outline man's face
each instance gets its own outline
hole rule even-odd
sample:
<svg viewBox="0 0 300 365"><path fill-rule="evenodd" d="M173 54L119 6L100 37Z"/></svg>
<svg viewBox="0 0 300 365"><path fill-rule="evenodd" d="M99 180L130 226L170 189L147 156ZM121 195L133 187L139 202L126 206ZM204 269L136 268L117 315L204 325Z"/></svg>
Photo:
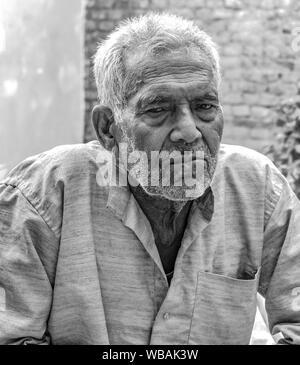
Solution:
<svg viewBox="0 0 300 365"><path fill-rule="evenodd" d="M126 159L133 151L143 151L148 160L148 164L128 162L128 169L130 173L141 185L148 194L158 195L171 200L185 200L194 199L202 195L205 190L210 184L217 162L217 156L223 128L223 115L218 99L217 81L210 62L208 58L198 53L189 56L186 52L177 52L170 54L153 58L137 55L127 65L128 74L133 83L140 85L135 95L129 95L127 106L124 111L120 125L122 132L122 139L116 142L126 142L128 147ZM201 156L202 175L193 186L188 186L182 177L182 184L177 184L175 166L171 162L170 181L169 186L163 186L161 175L158 186L151 185L151 155L153 151L169 153L175 151L182 152L191 150L192 159L188 159L184 166L192 171L193 177L199 159L194 159L196 154ZM160 174L164 169L164 164L160 164ZM145 184L145 175L149 178ZM182 175L187 173L183 170Z"/></svg>

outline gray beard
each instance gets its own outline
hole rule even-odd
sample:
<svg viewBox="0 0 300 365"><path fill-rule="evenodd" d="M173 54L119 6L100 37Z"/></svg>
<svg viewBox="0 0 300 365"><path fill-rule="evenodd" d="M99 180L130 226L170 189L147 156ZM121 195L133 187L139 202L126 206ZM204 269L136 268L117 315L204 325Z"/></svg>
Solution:
<svg viewBox="0 0 300 365"><path fill-rule="evenodd" d="M200 176L200 181L195 181L195 186L186 185L183 178L182 186L176 186L172 185L168 186L164 186L162 180L162 170L159 168L159 180L157 186L151 185L151 174L149 156L148 157L147 166L145 166L141 163L131 165L126 163L127 167L129 184L133 186L140 185L145 192L146 193L151 196L161 197L173 201L184 201L193 200L203 195L206 189L210 186L216 168L218 157L217 159L218 153L213 157L207 145L203 140L203 144L199 149L199 146L195 146L195 151L192 147L192 145L188 145L184 143L178 143L169 151L165 150L170 154L174 151L178 151L182 153L190 150L194 152L198 151L203 152L206 163L203 170L204 176ZM135 141L127 135L125 126L122 130L123 137L121 142L127 144L128 152L126 159L130 153L137 151Z"/></svg>

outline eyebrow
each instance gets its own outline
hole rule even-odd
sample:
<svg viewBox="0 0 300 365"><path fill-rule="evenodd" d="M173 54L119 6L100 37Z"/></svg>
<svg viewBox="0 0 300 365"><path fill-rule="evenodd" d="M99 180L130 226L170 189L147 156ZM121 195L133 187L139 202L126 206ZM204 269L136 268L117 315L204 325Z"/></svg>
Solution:
<svg viewBox="0 0 300 365"><path fill-rule="evenodd" d="M149 95L141 96L136 105L137 110L139 110L145 107L145 106L158 104L169 103L174 102L174 98L170 95L159 95L155 94L157 95ZM202 95L198 94L191 98L192 100L193 101L206 100L214 102L218 102L218 94L210 91L203 94Z"/></svg>
<svg viewBox="0 0 300 365"><path fill-rule="evenodd" d="M202 95L198 95L193 99L203 99L213 101L218 101L219 99L217 93L211 92L206 92L206 93Z"/></svg>
<svg viewBox="0 0 300 365"><path fill-rule="evenodd" d="M169 103L173 100L172 96L162 95L144 95L146 96L141 96L137 103L136 108L139 109L140 109L148 105L159 104L165 103Z"/></svg>

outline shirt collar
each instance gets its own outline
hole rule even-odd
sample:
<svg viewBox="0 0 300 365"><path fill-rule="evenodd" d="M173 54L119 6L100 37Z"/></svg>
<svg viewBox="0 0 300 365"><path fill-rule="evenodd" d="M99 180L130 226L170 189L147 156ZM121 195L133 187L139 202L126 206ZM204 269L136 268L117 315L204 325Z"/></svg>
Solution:
<svg viewBox="0 0 300 365"><path fill-rule="evenodd" d="M128 186L109 186L109 192L106 206L113 211L114 214L121 220L126 212L126 210L129 202L132 198L132 194ZM210 221L212 218L214 211L214 195L211 186L209 186L203 195L195 200L196 205L201 212L204 219Z"/></svg>
<svg viewBox="0 0 300 365"><path fill-rule="evenodd" d="M212 218L214 211L214 195L211 186L209 186L203 195L195 200L197 205L201 212L203 217L209 222Z"/></svg>

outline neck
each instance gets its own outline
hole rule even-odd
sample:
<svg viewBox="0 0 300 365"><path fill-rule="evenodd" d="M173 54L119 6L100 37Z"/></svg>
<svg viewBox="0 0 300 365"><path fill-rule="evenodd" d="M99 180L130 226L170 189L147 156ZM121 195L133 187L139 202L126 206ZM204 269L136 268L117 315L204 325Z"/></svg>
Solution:
<svg viewBox="0 0 300 365"><path fill-rule="evenodd" d="M139 204L141 208L147 217L154 231L162 232L164 231L168 232L176 230L176 226L181 226L180 221L185 221L191 202L189 201L172 201L165 198L159 196L155 196L147 194L140 185L136 187L129 186L135 198Z"/></svg>

